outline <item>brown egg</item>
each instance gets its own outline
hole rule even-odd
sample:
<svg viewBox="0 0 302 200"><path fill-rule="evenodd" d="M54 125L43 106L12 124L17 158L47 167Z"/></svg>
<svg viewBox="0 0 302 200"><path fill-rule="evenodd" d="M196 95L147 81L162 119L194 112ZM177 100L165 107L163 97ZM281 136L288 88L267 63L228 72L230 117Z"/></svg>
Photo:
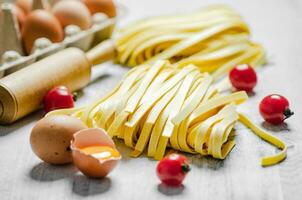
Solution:
<svg viewBox="0 0 302 200"><path fill-rule="evenodd" d="M116 150L115 145L113 141L103 129L95 128L90 129L85 129L78 132L74 134L74 139L71 143L72 155L75 166L84 174L89 177L98 178L102 178L106 176L114 169L121 157L120 153Z"/></svg>
<svg viewBox="0 0 302 200"><path fill-rule="evenodd" d="M26 15L30 12L32 4L32 0L16 0L16 5L21 8L24 12L25 16Z"/></svg>
<svg viewBox="0 0 302 200"><path fill-rule="evenodd" d="M73 139L73 134L80 130L87 128L87 126L80 120L76 118L65 115L52 115L45 117L37 122L37 123L32 130L30 138L31 147L34 153L42 160L48 163L53 164L64 164L72 162L72 157L70 147L71 140Z"/></svg>
<svg viewBox="0 0 302 200"><path fill-rule="evenodd" d="M55 43L60 42L64 39L64 35L63 30L59 22L54 15L47 11L43 10L35 10L30 13L26 18L23 26L22 33L22 37L25 49L28 54L30 53L33 45L36 39L43 37L47 38L51 41Z"/></svg>
<svg viewBox="0 0 302 200"><path fill-rule="evenodd" d="M100 12L104 13L109 17L115 17L116 15L116 8L114 3L113 0L83 0L83 1L86 5L92 14L94 14Z"/></svg>
<svg viewBox="0 0 302 200"><path fill-rule="evenodd" d="M54 15L55 15L60 22L63 27L65 27L69 25L76 25L80 27L82 30L87 29L91 27L92 22L89 10L88 9L83 3L79 1L70 0L66 0L64 1L60 1L53 6L52 11Z"/></svg>

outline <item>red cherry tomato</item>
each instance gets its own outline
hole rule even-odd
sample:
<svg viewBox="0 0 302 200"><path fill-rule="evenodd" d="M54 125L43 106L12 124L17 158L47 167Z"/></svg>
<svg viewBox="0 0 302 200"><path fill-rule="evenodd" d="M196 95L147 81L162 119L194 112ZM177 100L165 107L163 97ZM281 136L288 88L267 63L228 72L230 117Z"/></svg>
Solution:
<svg viewBox="0 0 302 200"><path fill-rule="evenodd" d="M272 94L265 97L261 102L259 106L259 109L260 113L265 120L266 121L270 123L275 125L283 123L284 120L288 118L292 115L294 114L289 108L289 104L288 100L284 97L280 95L276 94Z"/></svg>
<svg viewBox="0 0 302 200"><path fill-rule="evenodd" d="M243 90L247 92L251 92L256 85L257 81L257 76L255 71L250 65L246 64L241 64L243 65L238 65L236 66L230 71L229 76L230 81L234 87L238 90Z"/></svg>
<svg viewBox="0 0 302 200"><path fill-rule="evenodd" d="M70 108L74 107L74 101L75 96L71 93L67 87L63 86L58 86L49 91L45 97L43 102L44 104L44 109L46 113L57 109Z"/></svg>
<svg viewBox="0 0 302 200"><path fill-rule="evenodd" d="M165 157L158 163L156 171L157 171L157 175L162 182L163 183L169 186L177 186L181 185L186 175L190 170L187 160L188 159L184 156L176 154L171 154Z"/></svg>

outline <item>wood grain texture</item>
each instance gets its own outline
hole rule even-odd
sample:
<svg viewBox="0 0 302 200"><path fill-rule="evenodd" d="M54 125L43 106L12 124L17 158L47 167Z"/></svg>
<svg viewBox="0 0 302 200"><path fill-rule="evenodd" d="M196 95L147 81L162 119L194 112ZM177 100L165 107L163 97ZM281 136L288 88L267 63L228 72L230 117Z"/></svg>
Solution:
<svg viewBox="0 0 302 200"><path fill-rule="evenodd" d="M276 149L260 139L238 122L236 138L237 144L228 157L223 161L195 156L188 156L193 168L184 183L184 186L174 189L169 189L159 184L155 172L156 162L143 157L136 159L127 157L130 150L117 140L117 146L123 152L124 158L117 168L108 178L101 180L94 180L86 178L72 166L53 167L43 163L32 153L29 143L29 137L30 131L36 121L42 116L42 112L37 112L11 126L6 127L0 126L0 199L86 199L123 199L127 200L144 199L193 199L214 200L218 199L237 200L247 199L280 200L297 200L302 198L302 125L301 121L302 109L301 81L302 67L302 36L302 2L298 0L268 0L264 1L258 0L251 1L245 0L231 0L227 2L241 13L251 26L254 40L263 43L267 51L270 64L259 71L258 84L255 95L251 96L249 101L240 107L241 111L248 114L254 121L286 141L289 146L287 159L279 165L264 168L260 166L260 157L274 153ZM150 1L125 0L121 1L127 7L129 14L121 20L121 25L142 17L157 14L167 14L185 11L190 11L211 3L222 2L218 0L185 0L154 0ZM289 97L295 116L288 120L288 124L278 127L272 127L264 123L258 113L258 102L268 93L279 93ZM94 81L84 90L79 99L78 106L92 102L111 90L119 81L127 69L106 62L102 67L93 70Z"/></svg>

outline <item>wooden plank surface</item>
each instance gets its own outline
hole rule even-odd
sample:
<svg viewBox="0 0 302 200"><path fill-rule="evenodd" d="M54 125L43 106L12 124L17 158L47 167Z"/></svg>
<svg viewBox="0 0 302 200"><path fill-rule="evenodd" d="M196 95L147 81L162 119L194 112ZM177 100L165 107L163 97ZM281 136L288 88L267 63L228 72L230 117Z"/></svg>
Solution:
<svg viewBox="0 0 302 200"><path fill-rule="evenodd" d="M11 126L0 126L0 200L13 199L83 199L123 199L127 200L144 199L196 199L211 200L252 199L275 200L284 199L297 200L302 198L302 125L301 121L302 109L302 36L302 0L252 0L230 0L225 1L240 12L252 28L253 39L263 44L266 48L270 64L259 72L259 83L255 90L255 95L251 97L249 101L239 108L246 113L256 122L286 141L289 146L288 157L284 162L276 166L264 168L260 166L260 157L274 153L276 149L255 136L252 132L240 124L236 125L237 133L236 139L237 144L228 157L223 161L195 156L188 156L193 169L186 179L182 188L168 189L160 185L155 173L156 162L143 157L134 159L128 157L129 149L117 141L118 147L123 153L124 159L108 178L101 180L92 180L85 177L72 166L55 167L43 163L32 153L29 143L29 137L30 131L36 121L42 117L42 112L37 112ZM177 12L191 11L208 4L224 2L217 0L148 0L119 0L126 7L127 15L121 19L120 26L141 17L161 14L169 14ZM78 106L92 102L111 90L119 81L127 69L108 62L95 69L93 82L83 90L82 95L77 103ZM278 127L272 127L262 122L258 112L258 102L268 93L280 93L289 98L295 114L286 125Z"/></svg>

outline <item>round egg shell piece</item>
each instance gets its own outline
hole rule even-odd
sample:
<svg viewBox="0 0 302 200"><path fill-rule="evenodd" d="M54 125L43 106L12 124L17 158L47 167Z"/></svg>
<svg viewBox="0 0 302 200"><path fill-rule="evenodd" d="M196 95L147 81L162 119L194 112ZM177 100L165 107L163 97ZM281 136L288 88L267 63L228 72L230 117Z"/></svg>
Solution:
<svg viewBox="0 0 302 200"><path fill-rule="evenodd" d="M85 129L78 132L74 135L74 139L71 144L72 153L74 165L84 174L89 177L98 178L102 178L106 176L114 169L121 157L113 157L109 159L103 160L102 161L88 154L81 152L81 148L92 146L108 146L112 148L115 148L114 142L112 140L103 129L93 128L95 129Z"/></svg>

